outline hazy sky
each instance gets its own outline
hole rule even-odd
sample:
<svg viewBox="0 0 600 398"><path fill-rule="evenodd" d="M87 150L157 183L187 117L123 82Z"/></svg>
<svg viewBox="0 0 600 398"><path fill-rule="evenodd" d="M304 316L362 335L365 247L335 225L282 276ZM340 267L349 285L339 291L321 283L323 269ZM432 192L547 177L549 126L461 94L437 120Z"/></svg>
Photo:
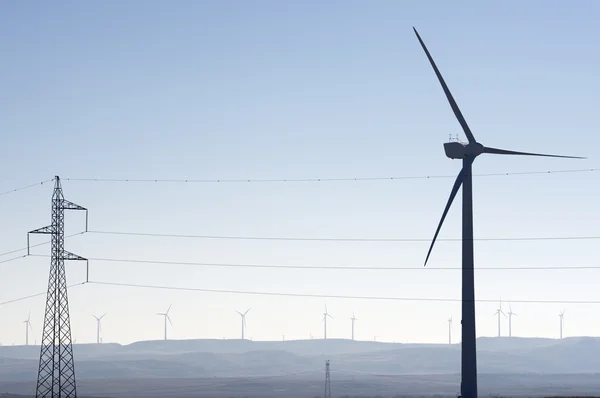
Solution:
<svg viewBox="0 0 600 398"><path fill-rule="evenodd" d="M587 161L483 155L475 162L475 174L599 168L600 50L600 3L540 1L470 2L424 1L203 1L55 2L49 4L12 1L0 5L0 111L2 192L61 175L66 198L90 209L90 229L104 231L240 236L394 238L431 239L453 183L453 178L374 181L284 183L116 183L70 181L66 178L167 179L266 179L456 175L461 163L445 157L442 145L450 135L462 133L411 27L416 26L440 67L476 138L484 144L508 149L587 156ZM258 264L402 266L416 269L389 271L259 269L140 264L90 261L91 280L101 281L229 290L431 298L460 298L460 271L422 269L428 242L398 243L222 240L119 236L91 233L66 240L66 250L91 258ZM459 303L292 298L140 289L89 284L69 290L73 333L78 343L95 341L94 314L108 313L102 326L105 343L162 338L162 319L154 314L172 305L172 338L238 338L240 317L234 311L249 309L247 336L257 340L321 337L324 304L335 318L329 324L329 337L350 337L350 317L355 310L357 339L411 342L446 342L448 316L455 318L454 335L459 337ZM476 238L600 236L598 201L600 172L474 178ZM496 300L598 300L600 270L476 271L476 298ZM597 240L560 240L552 241L478 241L475 246L476 267L598 266ZM0 253L25 247L27 231L49 224L52 186L47 184L0 197ZM514 335L556 337L559 311L565 308L565 335L600 335L599 305L515 304ZM0 302L45 291L50 259L31 257L0 264ZM44 296L0 306L0 343L23 343L24 321L31 310L34 340L40 341ZM430 259L430 267L460 267L460 242L439 242ZM478 335L496 335L495 303L478 305ZM460 199L441 232L441 238L460 238ZM86 275L83 263L68 263L68 283L81 282ZM83 214L67 214L67 234L83 230ZM49 254L49 245L33 249L35 254Z"/></svg>

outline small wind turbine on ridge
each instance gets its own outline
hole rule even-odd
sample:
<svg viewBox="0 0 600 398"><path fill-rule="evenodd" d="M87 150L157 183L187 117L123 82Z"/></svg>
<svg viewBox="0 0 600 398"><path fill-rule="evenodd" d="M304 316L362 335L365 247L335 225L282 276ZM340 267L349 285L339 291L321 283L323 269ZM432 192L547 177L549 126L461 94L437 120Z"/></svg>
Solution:
<svg viewBox="0 0 600 398"><path fill-rule="evenodd" d="M351 323L351 339L354 340L355 340L354 328L355 322L357 319L355 318L354 311L353 314L351 318L350 317Z"/></svg>
<svg viewBox="0 0 600 398"><path fill-rule="evenodd" d="M323 313L324 331L324 339L327 339L327 319L328 317L332 319L334 318L328 313L328 312L326 304L325 307L325 312Z"/></svg>
<svg viewBox="0 0 600 398"><path fill-rule="evenodd" d="M246 314L251 310L249 309L245 311L247 312L241 313L240 311L236 311L241 317L241 339L244 340L245 329L246 325Z"/></svg>
<svg viewBox="0 0 600 398"><path fill-rule="evenodd" d="M451 346L452 342L452 325L453 321L451 316L448 320L448 327L449 343Z"/></svg>
<svg viewBox="0 0 600 398"><path fill-rule="evenodd" d="M512 308L510 304L509 305L508 319L509 321L509 337L512 337L512 316L517 316L517 314L513 312L512 313Z"/></svg>
<svg viewBox="0 0 600 398"><path fill-rule="evenodd" d="M478 397L477 388L477 369L475 307L474 274L473 225L472 168L472 164L477 157L482 154L539 156L563 158L580 158L578 157L541 154L537 153L521 152L484 146L476 140L433 59L417 30L413 27L414 32L432 67L443 90L453 112L467 138L468 143L456 142L444 143L445 155L452 159L462 159L462 168L457 177L437 228L425 260L426 265L446 216L458 191L462 186L462 305L461 331L462 335L461 354L461 398L474 398Z"/></svg>
<svg viewBox="0 0 600 398"><path fill-rule="evenodd" d="M564 318L564 314L565 310L564 309L559 313L560 329L560 339L564 338L563 337L563 332Z"/></svg>
<svg viewBox="0 0 600 398"><path fill-rule="evenodd" d="M97 323L97 344L99 344L101 343L101 339L100 335L101 331L101 322L102 318L106 315L106 313L99 317L98 317L94 315L92 316L96 319Z"/></svg>
<svg viewBox="0 0 600 398"><path fill-rule="evenodd" d="M165 313L157 313L156 315L165 317L164 318L164 339L166 342L167 338L167 319L169 323L169 324L173 325L169 316L169 312L172 306L172 304L171 304Z"/></svg>
<svg viewBox="0 0 600 398"><path fill-rule="evenodd" d="M500 300L500 305L494 315L495 317L497 314L498 320L498 337L501 337L501 319L500 314L504 315L505 318L506 316L507 315L503 312L502 307L501 301Z"/></svg>
<svg viewBox="0 0 600 398"><path fill-rule="evenodd" d="M27 320L23 321L23 322L25 325L25 331L26 331L25 335L26 345L29 345L29 330L32 329L30 321L30 316L31 314L29 313Z"/></svg>

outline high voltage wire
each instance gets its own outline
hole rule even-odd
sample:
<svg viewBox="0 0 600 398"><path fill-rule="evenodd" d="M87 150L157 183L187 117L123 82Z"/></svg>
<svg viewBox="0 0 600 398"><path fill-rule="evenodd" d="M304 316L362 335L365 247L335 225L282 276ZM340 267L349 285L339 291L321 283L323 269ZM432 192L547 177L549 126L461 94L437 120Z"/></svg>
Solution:
<svg viewBox="0 0 600 398"><path fill-rule="evenodd" d="M128 179L106 178L77 178L69 177L63 179L68 181L91 182L141 183L274 183L297 182L322 182L367 181L401 180L414 179L456 178L456 175L421 175L419 176L400 176L378 177L352 177L330 178L309 178L287 179ZM474 177L509 176L526 175L534 175L549 174L568 173L595 172L600 170L599 168L593 168L589 169L574 169L556 170L534 171L473 174Z"/></svg>
<svg viewBox="0 0 600 398"><path fill-rule="evenodd" d="M0 302L0 306L17 302L32 298L38 297L47 294L47 291L42 292L22 297L19 298L6 301ZM67 288L71 288L77 286L83 285L87 283L86 281L78 283L69 285L68 284Z"/></svg>
<svg viewBox="0 0 600 398"><path fill-rule="evenodd" d="M334 265L330 266L318 265L283 265L261 264L220 263L196 262L169 261L151 260L129 259L88 257L87 259L91 261L143 264L171 265L218 267L249 268L283 269L330 270L354 270L361 271L365 270L386 271L412 270L421 272L431 270L460 271L462 267L406 267L370 266ZM600 266L513 266L509 267L484 267L476 268L476 271L483 270L503 271L526 270L587 270L600 269ZM48 255L29 255L35 257L51 257ZM17 259L25 256L14 258Z"/></svg>
<svg viewBox="0 0 600 398"><path fill-rule="evenodd" d="M54 181L54 178L51 179L32 184L17 188L2 192L0 192L0 196L4 196L5 195L23 190L34 187L42 185L49 182Z"/></svg>
<svg viewBox="0 0 600 398"><path fill-rule="evenodd" d="M396 297L374 296L343 295L327 294L296 293L276 292L266 292L218 289L196 288L176 287L172 286L139 284L104 281L89 281L88 284L93 284L106 286L123 287L179 291L213 293L265 296L291 297L314 298L345 299L365 300L388 301L436 302L462 302L462 299L446 298L416 297ZM547 304L600 304L600 301L582 300L505 300L514 303ZM475 302L484 303L498 303L497 299L476 299Z"/></svg>
<svg viewBox="0 0 600 398"><path fill-rule="evenodd" d="M164 233L151 233L118 231L111 231L91 230L87 233L99 234L156 237L181 238L212 239L231 240L260 240L283 241L323 241L346 242L425 242L430 243L432 238L344 238L322 237L296 237L274 236L242 236L208 235L178 234ZM600 239L600 236L573 236L555 237L550 236L546 237L511 237L489 238L475 238L474 241L533 241L556 240L595 240ZM441 238L436 241L462 241L462 238Z"/></svg>

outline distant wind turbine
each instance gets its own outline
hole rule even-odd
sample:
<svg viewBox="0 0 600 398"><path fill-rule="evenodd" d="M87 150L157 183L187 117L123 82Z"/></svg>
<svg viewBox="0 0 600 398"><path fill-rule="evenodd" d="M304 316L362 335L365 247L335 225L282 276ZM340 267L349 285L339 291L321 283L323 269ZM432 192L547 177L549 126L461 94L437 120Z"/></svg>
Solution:
<svg viewBox="0 0 600 398"><path fill-rule="evenodd" d="M326 304L325 307L325 312L323 313L324 331L324 339L327 339L327 319L328 317L332 319L334 318L328 313L328 312Z"/></svg>
<svg viewBox="0 0 600 398"><path fill-rule="evenodd" d="M563 337L563 332L564 318L564 314L565 310L564 310L559 313L560 327L560 339L564 338Z"/></svg>
<svg viewBox="0 0 600 398"><path fill-rule="evenodd" d="M452 344L452 323L453 321L451 316L448 320L448 332L449 344Z"/></svg>
<svg viewBox="0 0 600 398"><path fill-rule="evenodd" d="M452 159L461 159L463 164L462 168L457 177L428 252L425 262L426 265L442 225L455 197L462 185L462 307L461 330L462 334L461 371L461 396L465 398L477 398L477 369L475 307L473 228L472 164L480 154L519 155L555 157L567 157L562 156L512 151L484 146L476 140L433 59L417 30L413 27L414 32L432 67L451 107L467 138L468 143L456 142L449 142L444 144L446 156Z"/></svg>
<svg viewBox="0 0 600 398"><path fill-rule="evenodd" d="M97 344L99 344L101 343L101 339L100 335L101 331L101 322L102 318L106 315L106 313L99 317L98 317L94 315L92 316L96 319L97 323Z"/></svg>
<svg viewBox="0 0 600 398"><path fill-rule="evenodd" d="M171 308L172 304L171 304L165 313L158 313L155 315L163 316L164 318L164 340L167 340L167 319L169 323L169 324L173 325L169 316L169 312Z"/></svg>
<svg viewBox="0 0 600 398"><path fill-rule="evenodd" d="M244 335L246 324L246 317L245 319L246 314L251 310L249 309L245 311L247 312L241 313L240 311L236 311L241 317L241 339L244 340Z"/></svg>
<svg viewBox="0 0 600 398"><path fill-rule="evenodd" d="M351 339L354 340L355 340L355 335L354 330L355 322L357 319L356 320L355 316L353 311L353 316L350 318L351 322Z"/></svg>
<svg viewBox="0 0 600 398"><path fill-rule="evenodd" d="M495 314L494 315L498 317L498 337L501 337L501 319L500 314L504 315L505 318L506 316L502 309L502 304L500 300L500 305Z"/></svg>
<svg viewBox="0 0 600 398"><path fill-rule="evenodd" d="M28 320L23 321L24 325L25 323L26 334L25 332L26 341L26 345L29 345L29 330L31 329L30 316L30 312L27 319Z"/></svg>
<svg viewBox="0 0 600 398"><path fill-rule="evenodd" d="M512 308L510 304L509 305L508 319L509 321L509 337L512 337L512 316L517 316L517 314L513 312L512 313Z"/></svg>

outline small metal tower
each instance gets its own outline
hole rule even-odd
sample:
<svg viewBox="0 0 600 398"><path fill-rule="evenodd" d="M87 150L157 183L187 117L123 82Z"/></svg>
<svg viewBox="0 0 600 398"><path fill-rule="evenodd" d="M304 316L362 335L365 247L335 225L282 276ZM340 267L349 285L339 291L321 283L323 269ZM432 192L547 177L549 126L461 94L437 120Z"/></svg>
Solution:
<svg viewBox="0 0 600 398"><path fill-rule="evenodd" d="M330 360L326 360L326 370L325 383L325 387L324 398L331 398L331 391L330 372Z"/></svg>
<svg viewBox="0 0 600 398"><path fill-rule="evenodd" d="M64 260L88 261L86 259L77 255L64 250L64 210L86 210L86 232L87 230L87 209L68 201L64 199L60 179L57 175L52 199L52 221L51 225L31 231L27 235L29 255L29 234L51 234L51 262L40 356L36 394L36 398L77 398L69 313L65 267Z"/></svg>

